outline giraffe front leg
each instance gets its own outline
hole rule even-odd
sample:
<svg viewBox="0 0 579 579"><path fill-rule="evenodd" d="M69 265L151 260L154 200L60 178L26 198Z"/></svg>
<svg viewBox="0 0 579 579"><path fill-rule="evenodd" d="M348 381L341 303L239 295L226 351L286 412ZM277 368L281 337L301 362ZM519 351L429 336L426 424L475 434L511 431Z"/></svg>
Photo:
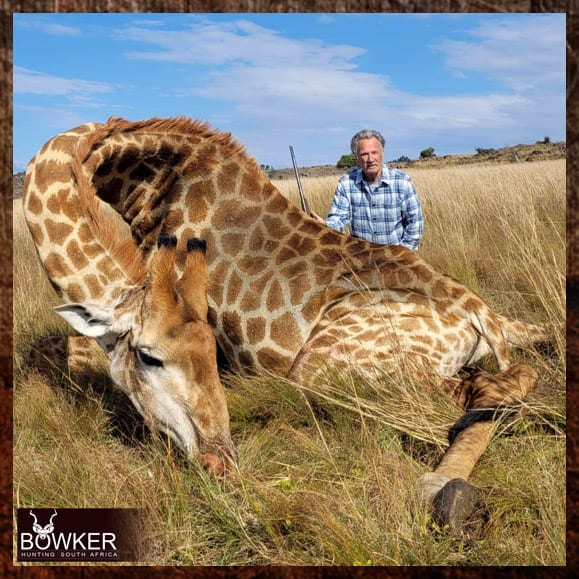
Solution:
<svg viewBox="0 0 579 579"><path fill-rule="evenodd" d="M454 426L449 434L452 443L434 472L425 474L419 481L419 492L423 501L430 506L436 522L442 526L447 525L455 532L460 532L475 506L476 498L475 488L467 481L476 463L491 442L497 425L492 418L500 408L522 399L536 386L537 374L535 370L525 365L516 365L495 376L482 371L463 381L460 396L467 412Z"/></svg>
<svg viewBox="0 0 579 579"><path fill-rule="evenodd" d="M288 374L290 379L300 384L312 383L316 378L329 370L334 372L339 369L344 370L355 370L361 373L369 373L376 364L371 360L372 352L366 348L357 340L350 340L339 332L331 329L325 329L324 331L306 343L297 356Z"/></svg>
<svg viewBox="0 0 579 579"><path fill-rule="evenodd" d="M35 370L44 375L50 375L54 373L61 375L78 375L86 371L101 372L107 372L109 364L107 356L95 339L82 336L49 336L36 341L29 354L26 364L27 368Z"/></svg>
<svg viewBox="0 0 579 579"><path fill-rule="evenodd" d="M72 336L68 337L67 352L67 363L69 371L74 374L78 374L83 372L108 373L110 365L108 357L102 348L94 338L83 336Z"/></svg>

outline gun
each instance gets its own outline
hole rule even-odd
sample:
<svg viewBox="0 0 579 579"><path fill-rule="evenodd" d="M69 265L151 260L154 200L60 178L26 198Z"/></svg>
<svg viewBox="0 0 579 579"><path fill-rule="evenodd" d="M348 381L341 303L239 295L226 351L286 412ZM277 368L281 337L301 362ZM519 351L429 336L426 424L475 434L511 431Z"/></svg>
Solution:
<svg viewBox="0 0 579 579"><path fill-rule="evenodd" d="M309 205L304 193L301 182L299 173L294 154L293 147L290 145L289 147L291 155L294 170L296 177L301 204L301 209L309 215L310 213Z"/></svg>

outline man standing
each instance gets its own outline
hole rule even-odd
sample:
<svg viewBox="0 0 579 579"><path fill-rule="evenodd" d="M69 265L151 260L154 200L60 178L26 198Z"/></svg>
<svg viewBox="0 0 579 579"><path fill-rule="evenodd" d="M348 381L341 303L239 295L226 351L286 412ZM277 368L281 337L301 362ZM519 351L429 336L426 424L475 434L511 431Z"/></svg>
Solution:
<svg viewBox="0 0 579 579"><path fill-rule="evenodd" d="M357 168L339 180L327 220L311 211L311 216L332 228L341 231L349 224L351 235L379 244L402 245L416 252L423 232L423 217L421 205L415 188L409 176L399 170L390 168L384 161L384 138L378 131L366 129L355 134L351 140L351 149L356 158Z"/></svg>

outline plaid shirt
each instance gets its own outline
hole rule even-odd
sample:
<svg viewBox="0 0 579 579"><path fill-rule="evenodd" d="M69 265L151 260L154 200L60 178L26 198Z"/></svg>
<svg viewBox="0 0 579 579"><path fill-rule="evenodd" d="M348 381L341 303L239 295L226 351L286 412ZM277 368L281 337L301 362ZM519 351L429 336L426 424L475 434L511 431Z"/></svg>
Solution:
<svg viewBox="0 0 579 579"><path fill-rule="evenodd" d="M388 245L402 245L416 251L423 233L423 218L421 205L415 188L409 176L397 169L392 169L384 164L380 183L372 193L368 184L363 178L363 172L359 168L340 178L326 223L332 228L341 231L349 224L351 235L379 244Z"/></svg>

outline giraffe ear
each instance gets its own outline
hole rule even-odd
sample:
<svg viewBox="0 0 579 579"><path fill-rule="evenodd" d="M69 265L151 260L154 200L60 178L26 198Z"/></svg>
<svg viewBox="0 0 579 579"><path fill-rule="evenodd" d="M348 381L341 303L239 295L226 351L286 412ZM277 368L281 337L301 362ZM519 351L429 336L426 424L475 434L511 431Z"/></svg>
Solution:
<svg viewBox="0 0 579 579"><path fill-rule="evenodd" d="M89 337L100 338L112 333L112 324L113 308L108 308L93 304L72 303L54 307L55 312L65 319L75 330L84 335Z"/></svg>

